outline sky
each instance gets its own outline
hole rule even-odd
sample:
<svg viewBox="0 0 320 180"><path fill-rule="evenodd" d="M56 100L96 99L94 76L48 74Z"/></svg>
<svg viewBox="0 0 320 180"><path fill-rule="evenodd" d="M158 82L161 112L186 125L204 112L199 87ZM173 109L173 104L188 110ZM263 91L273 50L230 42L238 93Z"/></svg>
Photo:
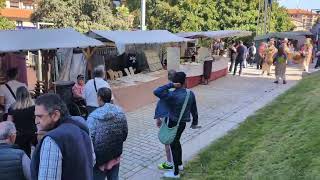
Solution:
<svg viewBox="0 0 320 180"><path fill-rule="evenodd" d="M301 9L320 9L320 0L279 0L281 5L282 5L288 8L297 8L297 6Z"/></svg>

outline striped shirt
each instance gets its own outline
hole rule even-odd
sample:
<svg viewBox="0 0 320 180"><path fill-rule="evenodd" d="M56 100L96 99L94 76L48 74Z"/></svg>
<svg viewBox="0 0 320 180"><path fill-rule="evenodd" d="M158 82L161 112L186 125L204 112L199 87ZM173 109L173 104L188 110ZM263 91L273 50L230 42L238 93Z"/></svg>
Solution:
<svg viewBox="0 0 320 180"><path fill-rule="evenodd" d="M59 180L61 179L62 171L62 158L63 160L62 154L59 148L59 147L53 139L47 136L43 141L42 146L41 144L40 160L38 178L40 180Z"/></svg>

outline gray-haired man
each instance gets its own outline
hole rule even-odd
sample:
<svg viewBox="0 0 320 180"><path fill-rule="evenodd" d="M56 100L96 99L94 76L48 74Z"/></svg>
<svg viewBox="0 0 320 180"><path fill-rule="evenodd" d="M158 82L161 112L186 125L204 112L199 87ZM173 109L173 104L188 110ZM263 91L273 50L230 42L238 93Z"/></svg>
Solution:
<svg viewBox="0 0 320 180"><path fill-rule="evenodd" d="M16 137L16 129L14 123L10 121L5 121L0 123L0 175L1 179L20 180L31 179L30 174L30 161L29 157L25 154L23 150L18 149L18 147L14 144Z"/></svg>
<svg viewBox="0 0 320 180"><path fill-rule="evenodd" d="M98 101L97 98L97 93L100 88L104 88L105 87L110 89L110 86L107 81L103 80L105 79L105 70L104 66L100 65L94 69L94 78L90 80L85 84L84 91L84 98L86 102L87 110L89 114L97 108L99 107Z"/></svg>
<svg viewBox="0 0 320 180"><path fill-rule="evenodd" d="M38 131L45 131L45 134L38 144L33 154L31 164L31 173L32 179L71 179L92 180L93 156L91 140L90 140L88 128L83 124L72 119L69 113L66 105L58 95L54 94L46 94L37 98L35 104L35 121Z"/></svg>

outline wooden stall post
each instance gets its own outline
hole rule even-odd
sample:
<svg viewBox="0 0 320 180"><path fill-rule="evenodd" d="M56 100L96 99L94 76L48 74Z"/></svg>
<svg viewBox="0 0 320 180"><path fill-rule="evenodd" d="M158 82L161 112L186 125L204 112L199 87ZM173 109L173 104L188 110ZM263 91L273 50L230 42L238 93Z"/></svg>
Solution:
<svg viewBox="0 0 320 180"><path fill-rule="evenodd" d="M87 70L88 78L86 79L91 79L93 70L93 65L91 59L96 49L97 48L91 47L87 48L86 48L82 50L86 58L87 62Z"/></svg>

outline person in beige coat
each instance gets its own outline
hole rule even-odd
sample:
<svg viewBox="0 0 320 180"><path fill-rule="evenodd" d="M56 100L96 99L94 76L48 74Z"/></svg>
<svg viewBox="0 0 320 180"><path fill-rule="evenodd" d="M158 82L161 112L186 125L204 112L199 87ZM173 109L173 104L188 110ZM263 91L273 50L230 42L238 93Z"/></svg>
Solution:
<svg viewBox="0 0 320 180"><path fill-rule="evenodd" d="M305 43L302 49L302 52L301 52L304 58L303 59L303 67L305 72L309 73L309 66L312 59L313 49L312 43L310 38L308 38Z"/></svg>
<svg viewBox="0 0 320 180"><path fill-rule="evenodd" d="M266 49L265 54L265 58L262 65L262 76L266 71L267 73L267 75L270 76L271 68L271 67L273 63L273 58L274 56L277 52L278 51L274 44L275 44L274 39L271 39L269 42L268 47Z"/></svg>

